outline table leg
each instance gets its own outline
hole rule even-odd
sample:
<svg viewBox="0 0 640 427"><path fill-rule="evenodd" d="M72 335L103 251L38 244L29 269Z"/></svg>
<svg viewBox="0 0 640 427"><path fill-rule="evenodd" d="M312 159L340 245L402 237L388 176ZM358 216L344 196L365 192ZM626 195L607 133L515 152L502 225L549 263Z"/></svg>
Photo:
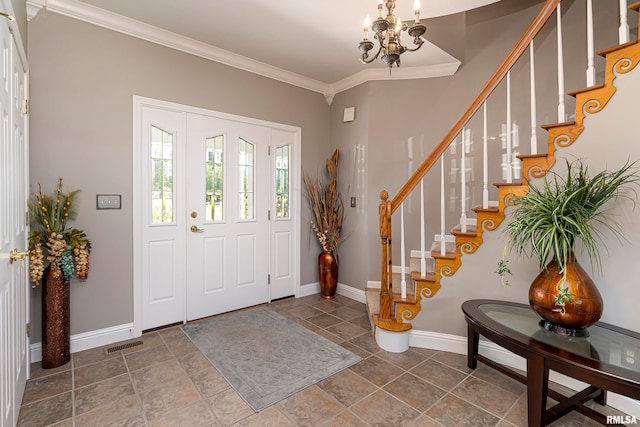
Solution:
<svg viewBox="0 0 640 427"><path fill-rule="evenodd" d="M536 354L529 354L527 357L527 390L528 412L528 423L529 427L543 426L545 415L547 395L548 393L548 381L549 371L545 364L544 357Z"/></svg>
<svg viewBox="0 0 640 427"><path fill-rule="evenodd" d="M468 326L468 367L471 369L475 369L477 366L477 361L475 357L478 353L479 339L479 334L470 326Z"/></svg>

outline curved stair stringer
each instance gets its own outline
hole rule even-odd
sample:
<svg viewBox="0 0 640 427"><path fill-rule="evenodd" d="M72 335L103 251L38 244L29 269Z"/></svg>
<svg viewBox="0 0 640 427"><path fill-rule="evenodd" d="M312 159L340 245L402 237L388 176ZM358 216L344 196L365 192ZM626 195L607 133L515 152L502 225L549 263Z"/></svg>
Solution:
<svg viewBox="0 0 640 427"><path fill-rule="evenodd" d="M608 103L616 92L614 81L617 75L628 73L636 67L640 61L640 42L635 41L598 52L598 54L606 57L605 84L569 92L569 94L576 97L576 120L572 122L559 123L541 126L547 133L548 146L546 154L517 156L522 160L522 183L496 183L498 190L498 208L476 208L476 231L471 233L460 233L456 235L455 254L451 253L442 256L438 253L431 254L435 259L435 275L416 279L416 293L414 301L396 302L395 318L397 327L414 319L422 309L422 298L433 298L441 287L441 278L453 276L462 264L462 254L473 254L482 243L484 231L491 231L496 229L504 219L506 207L512 205L515 198L528 193L530 179L543 178L555 163L555 151L572 145L584 129L583 123L585 118L602 110Z"/></svg>

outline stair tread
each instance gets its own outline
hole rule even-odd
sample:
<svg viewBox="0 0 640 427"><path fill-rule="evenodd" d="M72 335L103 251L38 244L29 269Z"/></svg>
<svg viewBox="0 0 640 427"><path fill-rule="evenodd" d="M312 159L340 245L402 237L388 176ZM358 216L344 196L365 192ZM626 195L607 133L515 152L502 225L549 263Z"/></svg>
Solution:
<svg viewBox="0 0 640 427"><path fill-rule="evenodd" d="M506 182L498 182L492 184L497 187L505 186L521 186L522 184L523 183L519 181L517 182L508 183Z"/></svg>
<svg viewBox="0 0 640 427"><path fill-rule="evenodd" d="M614 46L604 49L597 51L597 55L604 57L608 54L620 50L638 43L640 41L636 40L633 40L626 43ZM637 10L640 6L640 2L639 2L631 6L637 6L636 7L636 9L632 9L632 10ZM631 9L630 5L629 9Z"/></svg>
<svg viewBox="0 0 640 427"><path fill-rule="evenodd" d="M482 212L487 212L494 213L499 212L499 207L490 207L484 208L481 206L476 206L478 207L473 207L471 210L477 213Z"/></svg>
<svg viewBox="0 0 640 427"><path fill-rule="evenodd" d="M576 123L575 121L572 121L568 122L563 122L559 123L545 124L541 125L541 128L547 130L558 127L571 126L575 125Z"/></svg>
<svg viewBox="0 0 640 427"><path fill-rule="evenodd" d="M416 300L416 295L411 295L407 294L405 298L401 298L401 294L397 293L399 294L394 293L392 298L393 302L397 303L414 304L416 303L417 299Z"/></svg>
<svg viewBox="0 0 640 427"><path fill-rule="evenodd" d="M636 2L628 6L629 11L630 10L633 10L640 11L640 2Z"/></svg>
<svg viewBox="0 0 640 427"><path fill-rule="evenodd" d="M378 315L374 315L373 320L376 326L380 328L388 331L399 332L403 332L412 329L412 325L408 323L402 323L392 319L380 319Z"/></svg>
<svg viewBox="0 0 640 427"><path fill-rule="evenodd" d="M454 252L447 252L443 255L439 252L441 251L432 251L432 256L435 258L444 259L448 259L452 260L456 258L456 253Z"/></svg>
<svg viewBox="0 0 640 427"><path fill-rule="evenodd" d="M598 84L600 85L595 85L567 92L569 96L575 97L579 94L587 92L591 90L601 89L601 88L605 87L605 84Z"/></svg>
<svg viewBox="0 0 640 427"><path fill-rule="evenodd" d="M517 158L523 160L521 159L538 158L543 158L548 157L548 153L542 153L538 154L520 154L516 156Z"/></svg>
<svg viewBox="0 0 640 427"><path fill-rule="evenodd" d="M415 271L411 273L411 279L415 281L422 281L435 282L436 279L435 272L429 272L424 276L423 277L419 271Z"/></svg>
<svg viewBox="0 0 640 427"><path fill-rule="evenodd" d="M462 229L461 225L458 225L451 230L451 234L452 234L456 236L475 237L477 234L476 225L467 225L467 231L463 232Z"/></svg>

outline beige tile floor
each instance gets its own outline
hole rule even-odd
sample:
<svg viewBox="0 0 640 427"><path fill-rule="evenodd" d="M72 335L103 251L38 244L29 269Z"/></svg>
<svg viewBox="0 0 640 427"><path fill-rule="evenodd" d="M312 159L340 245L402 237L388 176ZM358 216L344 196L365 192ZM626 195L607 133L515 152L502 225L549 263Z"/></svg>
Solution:
<svg viewBox="0 0 640 427"><path fill-rule="evenodd" d="M256 414L177 327L146 333L142 338L144 344L107 355L103 347L73 354L70 364L51 370L43 370L34 362L24 397L18 425L27 426L367 426L501 426L526 426L526 393L523 385L485 366L472 371L466 367L466 357L458 354L414 348L400 355L379 350L371 334L364 304L339 296L332 302L314 296L298 299L289 299L270 304L272 308L361 356L363 361ZM572 413L555 422L554 426L590 426L596 424L577 413ZM618 413L610 407L598 407L613 414Z"/></svg>

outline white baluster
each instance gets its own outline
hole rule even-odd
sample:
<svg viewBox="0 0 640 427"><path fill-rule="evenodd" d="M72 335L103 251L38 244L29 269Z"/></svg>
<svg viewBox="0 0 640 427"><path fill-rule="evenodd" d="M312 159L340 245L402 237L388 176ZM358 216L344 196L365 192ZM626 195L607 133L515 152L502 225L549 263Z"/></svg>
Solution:
<svg viewBox="0 0 640 427"><path fill-rule="evenodd" d="M487 115L487 105L486 100L483 105L483 206L483 210L488 208L488 147L488 138Z"/></svg>
<svg viewBox="0 0 640 427"><path fill-rule="evenodd" d="M595 55L594 40L593 17L593 9L592 0L587 0L587 62L587 66L586 77L587 87L595 86L596 74L594 59Z"/></svg>
<svg viewBox="0 0 640 427"><path fill-rule="evenodd" d="M425 225L424 198L424 177L421 181L420 189L421 193L421 222L420 245L420 253L421 251L420 261L421 275L422 277L426 276L426 269L425 246L425 232L426 234Z"/></svg>
<svg viewBox="0 0 640 427"><path fill-rule="evenodd" d="M559 98L558 105L558 122L562 124L565 120L565 108L564 97L565 93L564 84L564 76L563 53L562 21L561 12L561 2L557 7L557 39L558 73L558 94Z"/></svg>
<svg viewBox="0 0 640 427"><path fill-rule="evenodd" d="M620 8L620 16L619 39L619 43L622 44L629 42L629 37L630 31L628 22L627 17L627 0L619 0Z"/></svg>
<svg viewBox="0 0 640 427"><path fill-rule="evenodd" d="M531 113L531 129L530 150L533 155L537 154L537 106L536 89L535 66L534 44L533 40L530 43L530 83Z"/></svg>
<svg viewBox="0 0 640 427"><path fill-rule="evenodd" d="M463 128L461 136L461 163L460 167L461 179L461 209L460 226L463 233L467 232L466 211L466 149L468 130Z"/></svg>
<svg viewBox="0 0 640 427"><path fill-rule="evenodd" d="M512 138L511 115L511 77L510 70L507 74L507 109L506 132L506 183L513 183L512 165Z"/></svg>
<svg viewBox="0 0 640 427"><path fill-rule="evenodd" d="M444 154L441 157L441 229L440 233L441 255L445 256L446 252L445 229L445 216L446 212L445 207L445 196L444 173Z"/></svg>
<svg viewBox="0 0 640 427"><path fill-rule="evenodd" d="M518 158L518 151L515 147L519 147L519 127L515 121L513 121L512 126L512 143L511 141L512 149L512 161L511 163L512 179L517 180L521 179L520 171L521 173L521 167L520 162Z"/></svg>
<svg viewBox="0 0 640 427"><path fill-rule="evenodd" d="M400 208L401 224L401 284L401 297L406 299L406 287L407 289L405 266L405 243L404 220L404 203L402 203Z"/></svg>

